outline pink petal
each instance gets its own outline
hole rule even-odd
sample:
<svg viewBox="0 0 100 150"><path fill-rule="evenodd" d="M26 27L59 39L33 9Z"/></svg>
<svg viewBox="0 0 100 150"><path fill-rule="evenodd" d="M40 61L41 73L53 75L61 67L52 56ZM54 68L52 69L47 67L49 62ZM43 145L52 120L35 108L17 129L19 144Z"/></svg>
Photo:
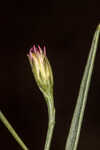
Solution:
<svg viewBox="0 0 100 150"><path fill-rule="evenodd" d="M44 50L44 54L46 57L46 49L45 45L43 49Z"/></svg>
<svg viewBox="0 0 100 150"><path fill-rule="evenodd" d="M34 53L37 53L37 49L35 45L33 45L33 49Z"/></svg>
<svg viewBox="0 0 100 150"><path fill-rule="evenodd" d="M41 54L42 52L42 50L40 46L38 44L38 49Z"/></svg>

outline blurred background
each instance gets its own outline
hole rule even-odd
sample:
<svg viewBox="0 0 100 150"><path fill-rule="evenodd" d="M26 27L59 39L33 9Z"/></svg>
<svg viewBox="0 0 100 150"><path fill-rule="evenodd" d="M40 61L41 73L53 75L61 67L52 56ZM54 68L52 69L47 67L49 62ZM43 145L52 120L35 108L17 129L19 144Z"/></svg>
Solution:
<svg viewBox="0 0 100 150"><path fill-rule="evenodd" d="M48 119L48 114L46 105L44 99L35 82L31 70L27 57L27 53L28 53L33 44L39 45L42 47L45 45L47 49L47 55L52 65L54 77L54 92L56 112L56 122L53 139L52 138L51 150L64 150L65 144L77 97L80 83L86 62L94 32L97 26L100 22L100 2L91 0L83 1L53 0L45 1L47 0L38 1L15 0L17 1L1 1L0 7L0 108L26 144L31 150L43 150L45 141ZM98 51L90 89L82 127L78 150L89 150L87 149L95 150L100 149L100 79L100 71L99 67L100 63L100 40L99 42ZM22 150L1 122L0 123L0 150Z"/></svg>

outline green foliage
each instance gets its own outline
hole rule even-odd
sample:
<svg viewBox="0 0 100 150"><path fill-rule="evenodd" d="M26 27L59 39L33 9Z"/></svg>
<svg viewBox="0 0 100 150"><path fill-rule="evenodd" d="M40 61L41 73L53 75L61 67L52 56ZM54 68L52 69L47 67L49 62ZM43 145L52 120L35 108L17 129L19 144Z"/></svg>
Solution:
<svg viewBox="0 0 100 150"><path fill-rule="evenodd" d="M93 39L90 51L87 62L85 68L82 80L80 86L79 92L76 105L73 116L71 124L69 133L66 144L65 150L77 150L78 141L79 141L80 132L82 124L83 116L84 116L84 112L87 100L88 93L90 85L91 79L92 74L93 70L94 63L97 50L98 40L99 40L100 28L100 24L97 28L95 33Z"/></svg>

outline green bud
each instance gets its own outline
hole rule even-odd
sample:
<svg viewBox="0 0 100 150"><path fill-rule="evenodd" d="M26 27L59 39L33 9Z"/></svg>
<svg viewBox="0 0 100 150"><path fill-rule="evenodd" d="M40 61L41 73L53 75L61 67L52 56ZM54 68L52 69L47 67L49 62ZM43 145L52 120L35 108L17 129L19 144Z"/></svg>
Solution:
<svg viewBox="0 0 100 150"><path fill-rule="evenodd" d="M28 55L26 56L28 56L32 71L38 86L39 86L39 88L43 93L45 96L49 94L50 95L52 94L53 90L53 76L51 67L48 59L46 55L46 48L44 47L43 51L40 47L39 45L37 49L34 44L33 46L30 50Z"/></svg>

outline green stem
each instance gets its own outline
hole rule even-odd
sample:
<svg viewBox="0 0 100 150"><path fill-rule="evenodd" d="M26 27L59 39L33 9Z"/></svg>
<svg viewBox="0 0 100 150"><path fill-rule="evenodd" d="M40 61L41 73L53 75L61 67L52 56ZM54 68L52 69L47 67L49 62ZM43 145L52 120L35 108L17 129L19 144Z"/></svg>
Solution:
<svg viewBox="0 0 100 150"><path fill-rule="evenodd" d="M90 85L91 78L93 70L94 63L96 54L97 48L99 38L100 28L100 24L97 28L97 29L94 35L90 51L87 62L83 76L82 81L80 87L79 94L77 100L76 106L74 112L71 124L69 133L66 144L65 150L76 150L77 148L78 143L80 134L81 126L82 126L82 122L84 114L86 104L87 100L87 97Z"/></svg>
<svg viewBox="0 0 100 150"><path fill-rule="evenodd" d="M0 119L1 121L9 131L14 138L21 147L23 150L28 150L28 149L21 139L18 135L14 129L8 121L2 112L0 110Z"/></svg>
<svg viewBox="0 0 100 150"><path fill-rule="evenodd" d="M50 149L51 139L52 141L53 132L55 124L55 110L54 105L53 98L47 97L46 98L45 97L48 109L48 117L49 115L48 127L46 139L44 150L49 150Z"/></svg>

